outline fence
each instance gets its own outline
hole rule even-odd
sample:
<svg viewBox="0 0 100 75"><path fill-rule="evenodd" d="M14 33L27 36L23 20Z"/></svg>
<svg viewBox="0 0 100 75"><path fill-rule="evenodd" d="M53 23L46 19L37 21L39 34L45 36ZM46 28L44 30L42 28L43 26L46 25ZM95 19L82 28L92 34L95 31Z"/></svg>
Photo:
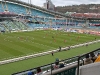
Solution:
<svg viewBox="0 0 100 75"><path fill-rule="evenodd" d="M65 66L65 67L57 70L53 70L52 67L52 66L54 63L49 64L42 66L40 66L43 72L43 74L41 75L75 75L79 75L79 67L81 63L82 65L83 60L85 57L84 56L93 52L96 53L100 52L100 48L97 49L93 51L80 56L76 56L71 58L60 61L58 62L64 62ZM11 75L28 75L26 74L30 71L33 71L36 75L37 71L37 68L34 68L29 70L18 72ZM77 74L76 73L76 67L77 69Z"/></svg>
<svg viewBox="0 0 100 75"><path fill-rule="evenodd" d="M84 58L87 54L96 53L100 52L100 48L97 49L91 52L85 54L78 57L78 64L77 71L77 75L79 75L79 70L80 64L80 60Z"/></svg>

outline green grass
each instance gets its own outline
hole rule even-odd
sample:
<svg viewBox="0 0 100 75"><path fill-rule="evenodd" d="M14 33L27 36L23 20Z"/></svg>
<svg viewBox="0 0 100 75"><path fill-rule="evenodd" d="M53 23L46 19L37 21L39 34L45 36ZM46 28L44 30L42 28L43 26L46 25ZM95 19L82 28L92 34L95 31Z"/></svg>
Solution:
<svg viewBox="0 0 100 75"><path fill-rule="evenodd" d="M87 34L70 33L59 31L52 31L48 30L44 31L45 30L41 30L39 31L26 32L22 32L10 33L0 34L0 60L2 60L16 57L25 55L29 54L33 54L38 52L49 51L47 50L57 49L59 46L64 47L71 45L73 45L77 44L91 41L95 40L95 38L100 39L100 36L91 35ZM4 65L1 65L0 68L0 75L9 75L16 72L20 71L25 70L36 67L51 63L52 62L54 62L56 58L63 59L64 59L74 56L78 55L91 51L100 47L100 43L95 43L97 44L90 45L87 47L83 47L72 49L69 51L65 51L57 53L55 53L53 57L50 55L48 55L40 57L30 59L21 61L8 64ZM66 42L63 41L67 40L66 41ZM55 38L52 38L53 37Z"/></svg>
<svg viewBox="0 0 100 75"><path fill-rule="evenodd" d="M0 60L8 59L20 56L28 55L29 54L33 54L38 52L42 52L50 50L57 49L59 46L64 47L71 45L73 45L81 43L90 41L94 40L95 36L98 39L100 39L100 36L89 35L85 34L70 33L59 31L55 31L51 30L53 31L47 30L38 30L40 31L24 32L9 33L1 34L0 37ZM63 41L67 40L66 41L66 42ZM55 38L52 38L53 37Z"/></svg>
<svg viewBox="0 0 100 75"><path fill-rule="evenodd" d="M64 51L56 53L55 52L53 57L51 54L49 55L39 57L26 60L21 61L8 64L4 65L1 65L0 68L0 74L3 75L11 75L13 73L25 70L36 67L51 63L52 62L54 62L56 58L63 59L69 58L74 56L81 55L81 54L89 52L96 49L100 47L100 43L96 43L96 44L89 45L88 47L85 46L73 49L72 49L68 51Z"/></svg>

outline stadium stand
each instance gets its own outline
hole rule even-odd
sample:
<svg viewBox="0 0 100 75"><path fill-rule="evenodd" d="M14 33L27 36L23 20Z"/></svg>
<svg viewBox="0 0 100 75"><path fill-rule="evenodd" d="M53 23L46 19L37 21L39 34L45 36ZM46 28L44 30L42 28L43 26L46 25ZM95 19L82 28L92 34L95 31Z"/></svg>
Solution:
<svg viewBox="0 0 100 75"><path fill-rule="evenodd" d="M2 4L0 4L0 11L3 12L3 9L2 9ZM2 2L1 2L2 3Z"/></svg>
<svg viewBox="0 0 100 75"><path fill-rule="evenodd" d="M36 15L42 16L53 17L52 14L48 13L50 12L46 12L42 11L45 9L41 10L40 11L41 8L34 5L29 4L21 1L7 0L5 1L7 1L6 5L7 3L8 9L10 12L14 12L18 14L27 14L28 12L26 11L30 10L30 12L34 17L34 15L38 16ZM12 4L12 2L13 2L13 3ZM32 8L33 7L35 8ZM16 9L17 9L17 10L16 11ZM31 13L31 12L32 12L33 13Z"/></svg>
<svg viewBox="0 0 100 75"><path fill-rule="evenodd" d="M67 16L61 13L52 11L36 6L35 5L26 3L21 1L13 0L6 0L4 1L0 1L1 2L0 6L1 4L0 12L5 15L5 13L7 17L9 13L10 17L11 17L12 13L14 17L15 15L15 18L19 17L19 22L20 20L23 24L24 23L25 26L27 26L27 28L23 28L20 30L25 29L33 29L31 30L39 28L41 29L42 28L52 28L54 29L61 28L69 27L72 28L70 27L75 28L89 28L93 29L94 28L98 28L99 30L100 26L99 24L100 24L99 20L96 20L96 22L93 18L93 22L90 18L94 17L96 14L91 13L90 15L86 13L75 13ZM96 18L100 17L99 16L99 14L97 14ZM17 28L16 31L17 30L21 28L18 28L19 27L17 24ZM8 29L5 29L6 28L8 28L4 26L4 28L6 31ZM93 15L92 17L90 16ZM57 16L59 17L54 17ZM3 17L2 18L3 20Z"/></svg>
<svg viewBox="0 0 100 75"><path fill-rule="evenodd" d="M51 28L55 29L58 28L65 28L69 27L70 28L74 27L79 28L100 28L100 24L99 17L100 19L100 14L95 14L75 13L67 16L61 13L48 10L42 8L37 6L20 1L16 0L6 0L4 1L0 1L0 31L3 33L7 32L6 31L10 32L32 30L36 29ZM84 55L81 56L78 56L71 58L60 61L61 63L62 61L64 65L62 66L65 68L61 68L59 69L53 70L53 67L55 63L48 64L40 67L44 75L61 75L75 75L76 71L76 67L77 69L77 75L82 72L82 74L80 75L84 75L83 72L85 72L84 68L87 68L88 70L88 67L82 65L80 68L80 63L85 64L80 61L83 61ZM40 54L30 55L26 56L12 59L1 61L0 60L0 65L1 65L17 61L22 60L23 60L35 57L40 56L51 53L51 51L47 51L49 52L38 53ZM33 68L33 69L28 70L12 74L13 75L27 75L27 73L31 71L35 73L35 75L37 75L37 68ZM71 49L72 48L73 48L86 45L88 43L83 43L85 44L74 45L76 46L70 46ZM94 63L93 62L94 66L91 66L89 63L89 67L94 67L96 69L95 65L99 65L98 63ZM98 41L89 42L88 44L97 43L95 42L100 42L100 40L96 40ZM67 50L70 48L69 47L65 47L67 48L62 48L62 52L63 50ZM97 53L99 49L98 49L94 51L93 52ZM58 48L57 50L53 50L53 52L58 52ZM99 18L97 19L95 21L95 18ZM92 34L92 33L93 32L89 33ZM82 58L82 59L79 58L83 57ZM57 16L59 17L54 17ZM88 53L89 54L92 52ZM98 71L97 74L98 75ZM89 73L87 74L89 75ZM80 71L81 70L83 71Z"/></svg>

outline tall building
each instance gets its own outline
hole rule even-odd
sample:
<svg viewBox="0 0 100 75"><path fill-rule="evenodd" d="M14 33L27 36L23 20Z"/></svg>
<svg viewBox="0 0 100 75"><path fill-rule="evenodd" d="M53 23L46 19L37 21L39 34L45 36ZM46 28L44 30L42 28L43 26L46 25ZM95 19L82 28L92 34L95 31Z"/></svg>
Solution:
<svg viewBox="0 0 100 75"><path fill-rule="evenodd" d="M49 10L53 10L54 11L55 10L55 6L52 2L51 0L46 0L46 3L44 3L44 8L48 9Z"/></svg>

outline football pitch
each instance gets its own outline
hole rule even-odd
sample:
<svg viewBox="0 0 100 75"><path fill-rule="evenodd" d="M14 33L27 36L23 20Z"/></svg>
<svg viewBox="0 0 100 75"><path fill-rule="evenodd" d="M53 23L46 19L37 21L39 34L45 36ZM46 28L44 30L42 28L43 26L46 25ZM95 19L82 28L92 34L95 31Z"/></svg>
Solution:
<svg viewBox="0 0 100 75"><path fill-rule="evenodd" d="M64 32L62 31L46 30L35 30L37 31L25 32L20 32L8 33L0 34L0 60L3 60L12 58L16 57L23 56L31 54L40 53L38 52L43 52L56 49L60 47L58 46L64 47L72 45L75 45L81 43L92 41L96 40L94 39L97 38L95 39L100 39L100 36L91 35L87 34L71 33Z"/></svg>
<svg viewBox="0 0 100 75"><path fill-rule="evenodd" d="M100 39L100 36L86 34L72 33L65 32L61 31L47 30L36 30L38 31L24 32L20 32L8 33L0 34L0 60L8 59L12 58L26 55L30 54L34 54L37 53L51 50L59 48L59 46L64 47L72 45L74 45L87 42L92 41L94 41L96 37L96 40ZM51 63L52 62L54 62L56 58L63 59L64 59L74 56L78 55L91 51L100 47L100 43L96 43L96 44L89 45L88 48L84 46L79 48L71 49L70 51L66 51L60 52L54 54L54 57L53 57L50 55L43 56L39 57L26 60L21 61L8 64L4 65L1 65L0 68L0 74L3 75L11 75L13 73L20 71L25 70L36 67Z"/></svg>

